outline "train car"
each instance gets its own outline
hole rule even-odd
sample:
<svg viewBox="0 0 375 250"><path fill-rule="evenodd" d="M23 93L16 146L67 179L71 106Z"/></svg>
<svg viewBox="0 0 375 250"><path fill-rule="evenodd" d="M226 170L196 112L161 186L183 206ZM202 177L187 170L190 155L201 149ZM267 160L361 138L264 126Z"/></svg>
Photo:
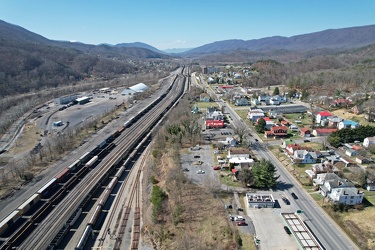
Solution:
<svg viewBox="0 0 375 250"><path fill-rule="evenodd" d="M99 144L98 147L100 149L105 148L103 147L107 144L107 140L105 140Z"/></svg>
<svg viewBox="0 0 375 250"><path fill-rule="evenodd" d="M17 210L15 210L5 218L4 219L4 220L0 222L0 235L7 230L9 226L15 223L20 217L21 216L19 211Z"/></svg>
<svg viewBox="0 0 375 250"><path fill-rule="evenodd" d="M20 205L17 209L20 213L20 215L22 215L26 213L29 209L41 199L41 195L37 193L33 195L30 198Z"/></svg>
<svg viewBox="0 0 375 250"><path fill-rule="evenodd" d="M40 189L35 193L37 193L41 195L43 197L48 194L51 189L56 185L57 179L58 178L53 178Z"/></svg>
<svg viewBox="0 0 375 250"><path fill-rule="evenodd" d="M91 158L85 165L85 167L90 167L98 160L98 156L95 156Z"/></svg>
<svg viewBox="0 0 375 250"><path fill-rule="evenodd" d="M87 152L79 158L79 161L82 163L86 163L86 162L90 156L91 154L91 152Z"/></svg>
<svg viewBox="0 0 375 250"><path fill-rule="evenodd" d="M89 225L85 228L84 232L75 248L75 250L83 250L86 244L87 240L91 234L92 233L92 229L90 225Z"/></svg>
<svg viewBox="0 0 375 250"><path fill-rule="evenodd" d="M111 193L111 191L112 190L106 189L103 194L103 196L101 200L99 201L98 205L103 206L104 206L107 201L107 200Z"/></svg>
<svg viewBox="0 0 375 250"><path fill-rule="evenodd" d="M60 173L55 176L55 177L59 183L63 182L64 180L70 172L70 169L69 168L65 168L65 169L60 172Z"/></svg>
<svg viewBox="0 0 375 250"><path fill-rule="evenodd" d="M88 225L90 225L94 227L94 226L96 222L99 217L102 210L102 206L101 205L97 205L95 210L91 217L90 218L88 222Z"/></svg>
<svg viewBox="0 0 375 250"><path fill-rule="evenodd" d="M71 164L66 168L70 170L68 171L73 171L79 166L80 162L80 160L77 160Z"/></svg>
<svg viewBox="0 0 375 250"><path fill-rule="evenodd" d="M118 179L118 177L114 177L111 181L107 187L108 190L112 190L116 183L117 183Z"/></svg>
<svg viewBox="0 0 375 250"><path fill-rule="evenodd" d="M112 136L112 140L116 139L119 135L120 134L119 130L115 131L111 136Z"/></svg>
<svg viewBox="0 0 375 250"><path fill-rule="evenodd" d="M125 127L121 127L118 131L119 135L120 134L125 130Z"/></svg>

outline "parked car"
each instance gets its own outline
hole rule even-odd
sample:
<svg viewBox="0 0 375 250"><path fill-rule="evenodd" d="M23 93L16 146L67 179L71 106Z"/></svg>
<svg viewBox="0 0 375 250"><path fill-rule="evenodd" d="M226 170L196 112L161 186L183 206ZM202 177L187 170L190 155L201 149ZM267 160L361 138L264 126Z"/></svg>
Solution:
<svg viewBox="0 0 375 250"><path fill-rule="evenodd" d="M284 226L284 229L286 233L290 235L291 234L292 234L290 230L287 226Z"/></svg>
<svg viewBox="0 0 375 250"><path fill-rule="evenodd" d="M291 194L294 199L298 199L298 197L293 191Z"/></svg>
<svg viewBox="0 0 375 250"><path fill-rule="evenodd" d="M197 173L198 174L204 174L206 172L202 170L198 170Z"/></svg>
<svg viewBox="0 0 375 250"><path fill-rule="evenodd" d="M247 225L245 221L236 221L236 225L239 226L246 226Z"/></svg>
<svg viewBox="0 0 375 250"><path fill-rule="evenodd" d="M240 206L239 208L238 206L237 211L243 211L243 210Z"/></svg>
<svg viewBox="0 0 375 250"><path fill-rule="evenodd" d="M246 221L244 220L246 219L241 216L236 216L235 219L235 221Z"/></svg>
<svg viewBox="0 0 375 250"><path fill-rule="evenodd" d="M180 171L187 172L190 170L188 168L184 168Z"/></svg>
<svg viewBox="0 0 375 250"><path fill-rule="evenodd" d="M290 201L285 197L282 197L283 202L287 205L290 205Z"/></svg>
<svg viewBox="0 0 375 250"><path fill-rule="evenodd" d="M194 158L200 158L200 156L198 155L194 155Z"/></svg>
<svg viewBox="0 0 375 250"><path fill-rule="evenodd" d="M228 209L232 209L233 208L231 204L229 204L224 206L226 207L224 208Z"/></svg>
<svg viewBox="0 0 375 250"><path fill-rule="evenodd" d="M218 166L213 167L214 170L218 170L222 169Z"/></svg>

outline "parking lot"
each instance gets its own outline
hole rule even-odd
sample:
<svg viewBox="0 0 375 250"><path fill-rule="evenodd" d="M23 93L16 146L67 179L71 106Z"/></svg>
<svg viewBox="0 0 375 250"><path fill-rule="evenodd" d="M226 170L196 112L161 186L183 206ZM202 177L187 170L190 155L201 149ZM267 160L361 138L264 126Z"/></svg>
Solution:
<svg viewBox="0 0 375 250"><path fill-rule="evenodd" d="M266 194L272 194L276 201L275 208L251 208L246 206L246 211L252 222L255 228L256 235L255 233L256 238L260 240L261 249L265 249L269 250L273 249L277 250L284 249L299 249L298 245L293 236L286 233L284 228L285 224L280 214L282 212L295 212L296 208L294 205L293 200L291 200L289 205L286 204L281 200L284 195L282 191L271 191L269 192L263 192ZM246 203L246 197L245 200L245 205Z"/></svg>

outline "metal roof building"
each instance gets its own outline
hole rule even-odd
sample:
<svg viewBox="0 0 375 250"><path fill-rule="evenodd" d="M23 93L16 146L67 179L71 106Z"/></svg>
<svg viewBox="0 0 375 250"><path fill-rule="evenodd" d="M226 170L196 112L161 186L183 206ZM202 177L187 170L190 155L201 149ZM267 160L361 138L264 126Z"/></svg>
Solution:
<svg viewBox="0 0 375 250"><path fill-rule="evenodd" d="M125 89L121 92L121 95L129 95L139 92L143 92L148 89L148 86L143 83L138 83L140 84L137 84Z"/></svg>

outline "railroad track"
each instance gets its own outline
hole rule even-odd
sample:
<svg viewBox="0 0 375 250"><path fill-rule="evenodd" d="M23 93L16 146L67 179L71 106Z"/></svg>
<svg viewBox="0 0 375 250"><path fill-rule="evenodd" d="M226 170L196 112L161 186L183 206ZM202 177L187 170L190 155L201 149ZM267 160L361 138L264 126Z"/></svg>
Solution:
<svg viewBox="0 0 375 250"><path fill-rule="evenodd" d="M173 86L171 90L163 101L159 102L152 110L148 116L142 118L126 131L128 132L115 140L116 147L99 165L90 171L82 181L78 183L75 189L71 190L64 200L55 207L52 213L45 218L19 247L19 249L45 249L65 224L68 218L72 216L76 209L92 191L93 187L97 186L99 180L106 176L110 169L124 158L132 146L140 140L138 138L143 136L156 121L171 105L172 100L175 100L182 91L182 86L179 87ZM19 239L13 238L14 242Z"/></svg>

